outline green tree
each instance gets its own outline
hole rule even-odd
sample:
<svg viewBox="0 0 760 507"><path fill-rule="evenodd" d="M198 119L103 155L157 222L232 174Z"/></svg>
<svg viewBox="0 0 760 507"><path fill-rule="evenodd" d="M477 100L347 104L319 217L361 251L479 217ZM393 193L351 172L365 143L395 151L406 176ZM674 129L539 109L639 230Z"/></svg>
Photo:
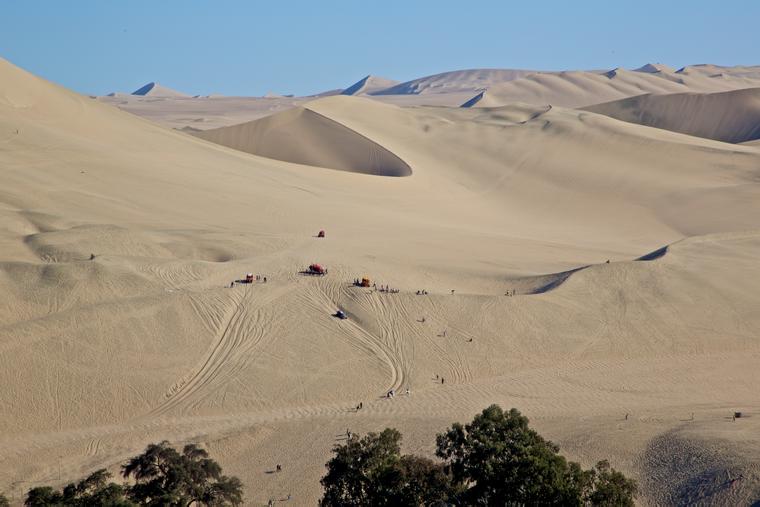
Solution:
<svg viewBox="0 0 760 507"><path fill-rule="evenodd" d="M597 463L595 467L588 472L589 480L585 497L586 503L594 506L615 507L633 507L634 503L633 500L639 491L636 482L632 479L627 478L620 472L611 467L608 461L604 460Z"/></svg>
<svg viewBox="0 0 760 507"><path fill-rule="evenodd" d="M51 487L46 486L40 487L33 488L28 491L25 503L26 507L42 507L62 505L63 497L62 493L56 491Z"/></svg>
<svg viewBox="0 0 760 507"><path fill-rule="evenodd" d="M514 504L533 505L631 505L636 492L635 483L602 462L594 469L585 472L577 463L567 461L558 453L559 447L546 440L528 426L528 419L515 409L505 412L498 406L492 405L476 416L472 422L464 426L456 422L447 432L437 435L437 455L444 460L456 486L465 489L460 498L465 504L504 505Z"/></svg>
<svg viewBox="0 0 760 507"><path fill-rule="evenodd" d="M135 505L125 498L125 487L109 481L111 474L103 469L97 471L78 483L70 483L59 492L50 487L40 487L31 489L28 493L25 505L32 507L66 506L83 507L95 506L118 507L129 507Z"/></svg>
<svg viewBox="0 0 760 507"><path fill-rule="evenodd" d="M243 502L242 485L239 479L223 475L220 465L208 456L207 452L193 444L186 445L181 454L165 442L149 445L144 453L131 459L122 468L122 475L126 478L134 478L135 484L128 490L128 498L141 505L159 505L185 507L194 503L212 506L239 505Z"/></svg>
<svg viewBox="0 0 760 507"><path fill-rule="evenodd" d="M327 473L321 482L324 488L324 495L321 501L322 505L339 507L360 505L375 506L413 506L426 505L439 500L445 500L451 495L451 483L441 464L422 457L401 455L400 450L401 435L396 429L387 429L379 434L371 433L361 438L353 436L343 445L337 445L334 449L335 456L326 464Z"/></svg>

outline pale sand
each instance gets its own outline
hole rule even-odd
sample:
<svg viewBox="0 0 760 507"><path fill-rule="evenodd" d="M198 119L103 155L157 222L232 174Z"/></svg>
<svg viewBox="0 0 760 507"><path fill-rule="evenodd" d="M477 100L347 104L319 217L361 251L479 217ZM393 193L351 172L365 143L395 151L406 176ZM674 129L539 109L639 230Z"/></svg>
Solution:
<svg viewBox="0 0 760 507"><path fill-rule="evenodd" d="M167 129L38 79L0 60L0 408L0 488L18 501L31 486L66 483L103 466L116 470L120 462L157 440L206 445L228 473L241 476L251 505L292 494L295 505L314 505L331 447L347 429L360 433L392 426L404 432L406 451L431 453L435 433L493 403L522 410L540 432L559 443L567 456L588 466L601 457L642 481L644 505L678 502L683 487L713 503L738 504L757 498L760 406L757 400L760 316L760 150L639 126L584 111L523 105L492 109L402 108L357 97L331 97L312 102L288 119L297 135L287 138L285 128L268 139L273 154L287 161L289 149L320 133L315 145L348 144L333 160L325 150L316 162L342 171L253 156ZM410 166L411 177L358 174L375 152L383 154L373 171L382 174L388 152ZM392 296L351 287L349 282L364 275L402 291ZM269 282L231 289L224 287L247 272L265 274ZM325 278L302 277L298 271L315 260L330 267ZM408 387L413 395L381 399L387 389ZM747 478L728 489L724 481L740 472ZM350 315L344 322L330 316L339 306ZM260 130L241 126L253 145ZM633 260L671 244L648 261ZM735 409L751 416L731 422ZM267 474L280 462L283 473Z"/></svg>

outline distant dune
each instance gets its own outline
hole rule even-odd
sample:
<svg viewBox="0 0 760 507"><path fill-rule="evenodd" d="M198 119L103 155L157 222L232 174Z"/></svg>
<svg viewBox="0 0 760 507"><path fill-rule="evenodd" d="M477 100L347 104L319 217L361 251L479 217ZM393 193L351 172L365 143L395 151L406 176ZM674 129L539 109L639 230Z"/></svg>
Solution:
<svg viewBox="0 0 760 507"><path fill-rule="evenodd" d="M166 97L173 98L190 97L190 95L165 87L155 82L151 82L132 92L132 95L151 97Z"/></svg>
<svg viewBox="0 0 760 507"><path fill-rule="evenodd" d="M489 87L495 84L510 81L529 74L534 71L511 69L469 69L442 73L407 81L374 93L375 95L414 94L445 93L452 93L475 90Z"/></svg>
<svg viewBox="0 0 760 507"><path fill-rule="evenodd" d="M342 95L352 95L371 94L391 87L399 83L396 81L376 76L368 75L342 91Z"/></svg>
<svg viewBox="0 0 760 507"><path fill-rule="evenodd" d="M691 93L659 95L644 95L591 106L583 109L629 122L731 143L739 143L760 139L760 87L734 91L706 94Z"/></svg>
<svg viewBox="0 0 760 507"><path fill-rule="evenodd" d="M659 94L686 92L713 92L755 87L760 86L760 81L743 75L738 77L728 74L718 77L712 77L697 73L689 75L670 72L664 67L645 66L645 70L631 71L623 69L615 69L604 73L586 72L582 71L551 73L535 73L504 83L496 84L484 91L480 92L464 103L464 107L494 107L515 102L556 105L566 107L583 107L648 93Z"/></svg>

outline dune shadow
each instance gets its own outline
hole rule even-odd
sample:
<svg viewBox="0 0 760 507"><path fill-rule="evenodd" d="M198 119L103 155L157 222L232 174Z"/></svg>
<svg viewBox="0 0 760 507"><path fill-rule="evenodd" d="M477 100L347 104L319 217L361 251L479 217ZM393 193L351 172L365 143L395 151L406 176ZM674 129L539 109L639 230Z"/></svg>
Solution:
<svg viewBox="0 0 760 507"><path fill-rule="evenodd" d="M636 259L636 261L650 261L658 259L663 257L668 251L669 246L665 246L661 248L647 254Z"/></svg>

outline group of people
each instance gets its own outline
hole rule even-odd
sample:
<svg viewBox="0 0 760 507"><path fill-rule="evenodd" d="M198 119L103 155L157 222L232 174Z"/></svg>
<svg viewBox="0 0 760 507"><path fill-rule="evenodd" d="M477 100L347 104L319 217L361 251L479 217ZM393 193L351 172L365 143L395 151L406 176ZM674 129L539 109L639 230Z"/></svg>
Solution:
<svg viewBox="0 0 760 507"><path fill-rule="evenodd" d="M391 399L389 398L394 398L396 393L395 394L395 389L390 389L386 394L386 398ZM411 392L409 387L408 386L405 390L405 392L406 396L410 396L410 394Z"/></svg>
<svg viewBox="0 0 760 507"><path fill-rule="evenodd" d="M428 295L428 293L425 289L416 291L416 295Z"/></svg>
<svg viewBox="0 0 760 507"><path fill-rule="evenodd" d="M372 288L374 288L380 292L391 293L395 294L400 292L400 290L391 288L387 285L380 285L379 290L376 285L375 283Z"/></svg>

